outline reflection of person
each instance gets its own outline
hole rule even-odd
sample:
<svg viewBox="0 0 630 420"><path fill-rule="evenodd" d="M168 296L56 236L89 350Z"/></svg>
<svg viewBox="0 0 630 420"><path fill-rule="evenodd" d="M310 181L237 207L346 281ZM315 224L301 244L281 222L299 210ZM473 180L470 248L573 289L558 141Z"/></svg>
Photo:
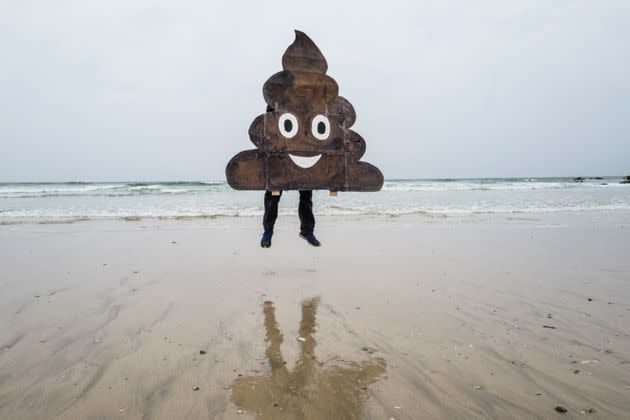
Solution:
<svg viewBox="0 0 630 420"><path fill-rule="evenodd" d="M312 246L320 246L320 243L314 235L315 220L312 209L312 190L299 190L299 200L298 213L300 221L300 237L304 239ZM278 195L274 196L270 191L266 191L264 198L264 210L263 223L264 231L260 246L267 248L271 246L271 240L273 233L274 226L278 213L278 205L282 192Z"/></svg>
<svg viewBox="0 0 630 420"><path fill-rule="evenodd" d="M378 381L386 373L386 361L380 357L372 357L363 361L346 361L339 357L333 357L324 362L318 360L315 354L316 342L317 311L320 301L318 297L302 301L301 310L302 315L298 330L299 352L293 368L288 367L281 350L284 337L276 321L274 304L270 301L264 302L263 308L266 348L265 352L271 372L248 375L240 375L233 381L231 400L239 409L252 414L258 419L288 420L293 419L315 420L324 419L357 419L364 418L364 406L369 397L368 387Z"/></svg>

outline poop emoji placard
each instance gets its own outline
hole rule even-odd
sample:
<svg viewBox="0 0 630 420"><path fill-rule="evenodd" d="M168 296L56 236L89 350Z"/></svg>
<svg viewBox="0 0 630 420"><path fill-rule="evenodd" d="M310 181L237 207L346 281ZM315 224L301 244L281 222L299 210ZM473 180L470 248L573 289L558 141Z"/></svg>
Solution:
<svg viewBox="0 0 630 420"><path fill-rule="evenodd" d="M313 41L303 32L295 31L295 40L287 49L282 58L283 70L271 76L263 86L263 95L267 105L267 112L254 120L249 129L249 137L257 148L240 152L230 160L226 168L227 181L232 188L240 190L309 190L316 189L336 191L379 191L383 184L383 175L376 166L359 161L367 148L362 136L351 130L356 118L355 110L349 101L338 95L338 84L326 73L328 65L325 58Z"/></svg>

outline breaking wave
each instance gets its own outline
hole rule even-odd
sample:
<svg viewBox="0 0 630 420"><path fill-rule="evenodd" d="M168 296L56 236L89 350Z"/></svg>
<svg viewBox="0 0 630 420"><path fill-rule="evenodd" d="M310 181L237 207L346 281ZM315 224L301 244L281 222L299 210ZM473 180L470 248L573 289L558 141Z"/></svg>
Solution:
<svg viewBox="0 0 630 420"><path fill-rule="evenodd" d="M338 197L329 197L326 191L316 191L314 198L315 209L318 215L369 215L398 216L412 214L440 216L493 213L522 213L630 211L630 185L620 185L621 177L576 179L564 178L447 179L407 180L387 180L379 193L340 193ZM262 191L234 191L224 182L122 182L102 183L69 182L65 183L0 183L0 224L9 224L22 220L39 221L76 221L109 218L133 221L145 218L171 218L176 219L261 216L263 212ZM297 195L289 192L281 200L280 214L293 215L297 213Z"/></svg>

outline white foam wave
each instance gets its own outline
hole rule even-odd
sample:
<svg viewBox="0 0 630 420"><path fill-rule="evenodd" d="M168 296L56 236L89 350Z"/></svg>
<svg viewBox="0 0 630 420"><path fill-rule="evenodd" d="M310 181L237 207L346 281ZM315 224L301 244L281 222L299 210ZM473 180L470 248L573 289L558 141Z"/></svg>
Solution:
<svg viewBox="0 0 630 420"><path fill-rule="evenodd" d="M492 213L525 213L623 211L630 211L630 186L619 184L619 179L591 180L580 183L565 179L530 179L520 180L398 180L386 181L382 192L375 193L342 193L336 198L329 197L327 192L316 192L314 201L317 215L383 215L396 216L408 214L443 215L458 215ZM39 220L77 218L90 218L223 217L262 216L262 191L234 191L225 183L160 183L149 183L53 184L0 184L0 222L29 218ZM288 191L282 198L280 214L296 215L297 195Z"/></svg>

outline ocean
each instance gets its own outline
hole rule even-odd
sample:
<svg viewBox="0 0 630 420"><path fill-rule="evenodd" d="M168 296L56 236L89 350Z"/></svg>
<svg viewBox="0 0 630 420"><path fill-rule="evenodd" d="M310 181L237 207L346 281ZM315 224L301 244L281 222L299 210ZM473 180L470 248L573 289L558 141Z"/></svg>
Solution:
<svg viewBox="0 0 630 420"><path fill-rule="evenodd" d="M327 191L317 191L314 196L315 213L319 215L390 215L420 214L440 216L494 213L601 212L630 210L630 185L621 184L622 177L588 178L581 182L568 178L435 179L387 180L380 192L361 193L355 192L340 192L337 197L330 197ZM68 183L0 183L0 224L32 222L54 222L92 219L187 218L262 216L263 191L234 191L224 182L126 182L96 183L72 182ZM286 192L281 200L280 213L290 215L297 213L297 192Z"/></svg>

